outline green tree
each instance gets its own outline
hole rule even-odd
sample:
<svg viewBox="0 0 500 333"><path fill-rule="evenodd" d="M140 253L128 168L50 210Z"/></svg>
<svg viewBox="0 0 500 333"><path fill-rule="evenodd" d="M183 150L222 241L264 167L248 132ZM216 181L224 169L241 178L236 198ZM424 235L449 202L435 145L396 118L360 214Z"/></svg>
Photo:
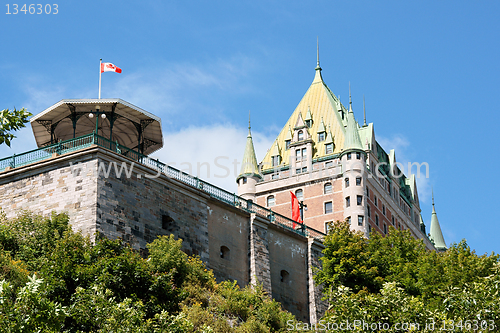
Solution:
<svg viewBox="0 0 500 333"><path fill-rule="evenodd" d="M13 110L5 109L0 112L0 145L4 143L10 147L11 140L16 137L10 132L16 131L24 127L28 121L28 117L32 115L31 113L27 112L24 108L17 110L14 108Z"/></svg>
<svg viewBox="0 0 500 333"><path fill-rule="evenodd" d="M392 228L387 236L372 232L369 239L364 238L361 234L351 231L346 223L336 222L326 237L322 268L315 277L316 281L327 286L326 291L330 306L323 320L332 323L351 322L386 323L390 329L377 329L389 332L399 332L395 323L412 323L419 326L413 330L426 332L445 330L453 332L486 331L497 331L500 327L500 271L499 256L494 254L478 256L464 241L452 245L446 252L440 253L427 250L422 241L414 238L409 231L399 231ZM370 329L357 327L352 329L359 331L371 331Z"/></svg>

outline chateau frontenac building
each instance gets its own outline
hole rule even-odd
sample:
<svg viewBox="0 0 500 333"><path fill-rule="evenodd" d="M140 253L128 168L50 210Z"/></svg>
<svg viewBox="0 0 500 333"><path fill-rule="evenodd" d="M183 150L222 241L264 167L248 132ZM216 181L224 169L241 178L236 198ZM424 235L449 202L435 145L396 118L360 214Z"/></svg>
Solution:
<svg viewBox="0 0 500 333"><path fill-rule="evenodd" d="M345 107L323 81L318 57L314 80L259 165L257 163L250 128L240 174L237 178L238 194L242 197L286 216L291 216L291 191L301 202L301 214L306 225L326 233L332 221L347 220L353 230L361 231L368 237L372 230L386 235L391 227L410 230L413 236L423 240L429 249L445 250L446 247L434 208L432 214L430 236L427 236L421 213L415 175L406 176L396 161L395 151L386 152L376 140L373 123L366 124L366 114L363 125L358 124L354 116L350 96L349 109Z"/></svg>
<svg viewBox="0 0 500 333"><path fill-rule="evenodd" d="M164 146L161 119L145 110L121 99L63 99L30 119L37 149L0 159L0 209L11 219L24 209L48 217L53 211L67 213L73 228L93 238L98 233L112 239L121 238L143 254L147 255L147 244L159 236L171 234L183 240L182 247L187 254L199 256L218 280L235 280L241 287L259 282L266 292L302 321L316 323L327 308L320 286L314 284L314 272L320 267L324 237L330 221L348 219L353 229L361 231L367 235L371 229L385 234L390 226L410 230L416 238L422 238L429 249L446 250L436 213L433 208L429 238L425 235L414 177L402 176L396 164L394 150L387 154L376 141L372 124L360 126L356 123L351 106L348 111L323 82L319 60L314 81L259 166L255 155L250 129L247 140L241 174L237 178L239 196L165 164L149 155ZM303 213L305 224L299 226L291 219L290 190L308 207ZM391 176L391 170L401 177Z"/></svg>

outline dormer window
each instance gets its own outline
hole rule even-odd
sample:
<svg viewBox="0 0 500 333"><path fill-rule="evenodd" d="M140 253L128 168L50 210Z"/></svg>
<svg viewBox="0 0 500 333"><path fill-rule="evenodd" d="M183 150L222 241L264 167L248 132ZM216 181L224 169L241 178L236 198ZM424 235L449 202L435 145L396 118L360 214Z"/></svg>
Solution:
<svg viewBox="0 0 500 333"><path fill-rule="evenodd" d="M333 152L333 143L328 143L330 144L326 144L325 147L325 154L332 154Z"/></svg>
<svg viewBox="0 0 500 333"><path fill-rule="evenodd" d="M310 128L312 125L312 120L305 120L305 123L308 128Z"/></svg>
<svg viewBox="0 0 500 333"><path fill-rule="evenodd" d="M272 166L274 167L279 166L280 162L280 156L278 155L276 156L272 156Z"/></svg>
<svg viewBox="0 0 500 333"><path fill-rule="evenodd" d="M291 140L286 140L285 143L286 150L288 150L290 148Z"/></svg>
<svg viewBox="0 0 500 333"><path fill-rule="evenodd" d="M298 141L303 141L304 139L304 134L302 130L299 130L298 133Z"/></svg>
<svg viewBox="0 0 500 333"><path fill-rule="evenodd" d="M321 142L325 140L326 133L325 132L321 132L319 133L318 134L318 142Z"/></svg>

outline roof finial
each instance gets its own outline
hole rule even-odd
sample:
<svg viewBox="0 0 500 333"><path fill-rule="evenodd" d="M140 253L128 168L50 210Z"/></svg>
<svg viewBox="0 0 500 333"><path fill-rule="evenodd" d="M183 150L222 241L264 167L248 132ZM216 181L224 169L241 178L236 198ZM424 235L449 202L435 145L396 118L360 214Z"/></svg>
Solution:
<svg viewBox="0 0 500 333"><path fill-rule="evenodd" d="M351 89L350 80L349 83L349 111L352 112L352 104L351 93Z"/></svg>
<svg viewBox="0 0 500 333"><path fill-rule="evenodd" d="M434 208L434 200L433 187L432 188L432 204Z"/></svg>
<svg viewBox="0 0 500 333"><path fill-rule="evenodd" d="M248 124L249 136L251 135L251 129L250 114L250 109L249 111L249 120Z"/></svg>
<svg viewBox="0 0 500 333"><path fill-rule="evenodd" d="M363 94L363 104L364 120L364 125L362 126L367 126L366 120L366 116L365 101L365 97Z"/></svg>
<svg viewBox="0 0 500 333"><path fill-rule="evenodd" d="M319 55L319 38L317 35L317 65L316 69L320 68Z"/></svg>

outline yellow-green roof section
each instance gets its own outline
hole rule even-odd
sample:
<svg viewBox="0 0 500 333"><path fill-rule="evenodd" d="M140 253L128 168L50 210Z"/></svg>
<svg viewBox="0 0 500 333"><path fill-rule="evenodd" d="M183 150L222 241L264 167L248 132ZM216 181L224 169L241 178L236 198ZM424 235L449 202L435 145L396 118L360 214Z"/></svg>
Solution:
<svg viewBox="0 0 500 333"><path fill-rule="evenodd" d="M299 116L303 119L311 115L312 119L312 126L308 128L314 148L313 155L313 159L320 158L326 156L325 151L325 141L319 142L317 134L321 126L323 130L329 127L331 131L331 135L334 140L334 149L333 154L339 154L344 144L345 131L344 122L338 107L347 115L346 109L323 81L321 73L321 68L318 61L313 82L280 132L276 139L277 144L281 147L281 156L282 166L288 166L290 159L291 149L285 149L286 146L285 141L290 139L293 130L297 123ZM275 149L270 149L262 161L263 171L272 169L272 152Z"/></svg>

